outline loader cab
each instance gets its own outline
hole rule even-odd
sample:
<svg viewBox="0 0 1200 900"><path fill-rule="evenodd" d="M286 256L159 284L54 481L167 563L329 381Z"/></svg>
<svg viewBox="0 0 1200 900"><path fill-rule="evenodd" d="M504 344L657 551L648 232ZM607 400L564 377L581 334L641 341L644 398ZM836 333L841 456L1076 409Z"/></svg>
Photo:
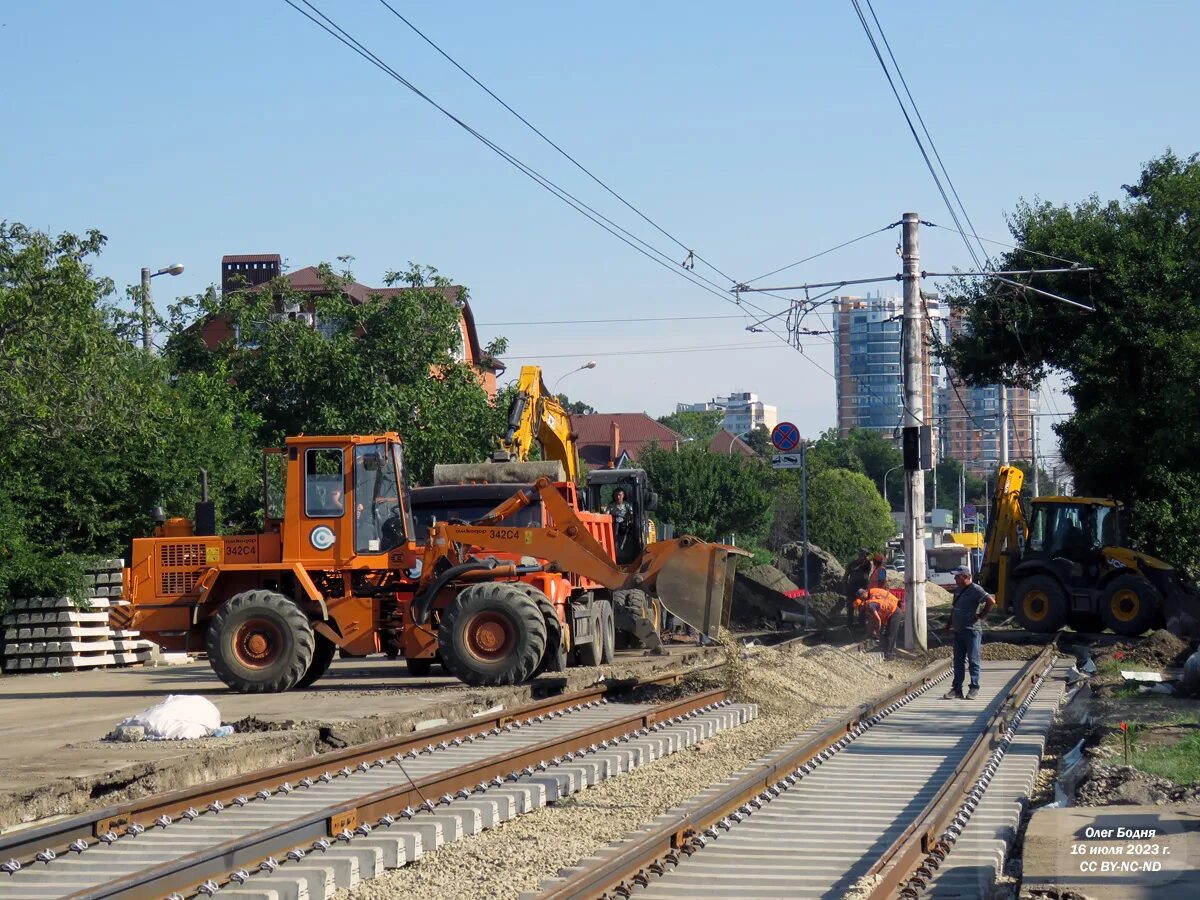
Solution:
<svg viewBox="0 0 1200 900"><path fill-rule="evenodd" d="M616 534L616 561L620 564L627 564L635 559L645 550L646 546L657 539L655 523L649 514L658 507L658 495L651 490L647 473L640 469L600 469L587 473L587 508L593 512L602 513L608 509L617 490L623 490L633 513L631 527L623 534Z"/></svg>
<svg viewBox="0 0 1200 900"><path fill-rule="evenodd" d="M311 437L289 438L283 448L264 450L264 530L278 532L284 562L300 562L310 568L381 568L380 558L412 542L414 532L405 484L403 447L395 433L376 436Z"/></svg>
<svg viewBox="0 0 1200 900"><path fill-rule="evenodd" d="M1069 584L1091 584L1095 582L1104 563L1103 547L1125 547L1127 538L1124 511L1121 505L1112 500L1092 498L1049 497L1035 499L1031 505L1028 536L1022 562L1040 560L1056 571Z"/></svg>

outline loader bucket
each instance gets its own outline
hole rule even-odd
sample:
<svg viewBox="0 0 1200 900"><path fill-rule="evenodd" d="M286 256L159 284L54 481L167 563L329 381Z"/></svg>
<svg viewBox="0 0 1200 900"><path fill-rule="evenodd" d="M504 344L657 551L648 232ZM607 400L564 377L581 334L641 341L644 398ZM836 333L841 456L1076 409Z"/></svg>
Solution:
<svg viewBox="0 0 1200 900"><path fill-rule="evenodd" d="M720 627L727 627L731 610L736 557L751 555L737 548L685 538L679 543L692 542L680 548L666 559L655 580L654 592L667 611L708 637L717 639Z"/></svg>

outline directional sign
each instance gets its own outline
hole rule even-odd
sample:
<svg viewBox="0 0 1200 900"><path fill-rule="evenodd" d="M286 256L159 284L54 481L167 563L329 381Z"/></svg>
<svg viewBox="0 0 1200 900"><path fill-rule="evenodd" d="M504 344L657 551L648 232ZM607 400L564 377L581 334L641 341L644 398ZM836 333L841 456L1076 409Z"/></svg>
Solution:
<svg viewBox="0 0 1200 900"><path fill-rule="evenodd" d="M775 448L783 453L787 453L796 449L800 442L800 435L797 427L792 422L780 422L773 430L771 436L772 442Z"/></svg>
<svg viewBox="0 0 1200 900"><path fill-rule="evenodd" d="M799 468L803 466L803 457L799 454L777 454L772 456L772 468L777 469Z"/></svg>
<svg viewBox="0 0 1200 900"><path fill-rule="evenodd" d="M964 518L971 518L975 517L977 513L977 509L975 505L970 503L966 503L963 508L962 511Z"/></svg>

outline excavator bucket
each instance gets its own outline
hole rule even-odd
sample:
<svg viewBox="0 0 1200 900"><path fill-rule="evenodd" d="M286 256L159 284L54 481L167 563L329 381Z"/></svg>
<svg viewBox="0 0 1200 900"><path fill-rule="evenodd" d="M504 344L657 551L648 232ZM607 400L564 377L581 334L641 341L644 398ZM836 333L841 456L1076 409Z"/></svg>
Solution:
<svg viewBox="0 0 1200 900"><path fill-rule="evenodd" d="M665 559L655 581L654 592L668 612L708 637L716 639L721 626L727 627L730 615L736 556L751 556L745 551L725 545L707 543L693 539L691 543L681 547Z"/></svg>

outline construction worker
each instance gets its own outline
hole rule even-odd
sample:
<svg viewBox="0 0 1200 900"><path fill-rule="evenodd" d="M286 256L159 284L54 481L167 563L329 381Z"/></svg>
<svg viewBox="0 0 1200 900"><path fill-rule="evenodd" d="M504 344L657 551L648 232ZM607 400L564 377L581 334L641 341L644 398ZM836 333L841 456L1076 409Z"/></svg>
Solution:
<svg viewBox="0 0 1200 900"><path fill-rule="evenodd" d="M969 665L970 682L966 699L971 700L977 698L980 687L980 658L982 635L982 624L995 605L995 597L991 595L981 586L973 582L971 570L961 566L954 572L956 588L953 599L951 620L947 628L953 635L953 683L951 689L944 695L944 699L963 699L962 691L964 676Z"/></svg>
<svg viewBox="0 0 1200 900"><path fill-rule="evenodd" d="M855 606L862 609L868 626L869 637L878 640L884 632L889 622L899 607L899 601L892 593L885 588L872 587L858 590L855 602Z"/></svg>
<svg viewBox="0 0 1200 900"><path fill-rule="evenodd" d="M873 556L871 562L871 567L868 585L869 588L878 588L887 589L887 575L884 554L876 552Z"/></svg>
<svg viewBox="0 0 1200 900"><path fill-rule="evenodd" d="M860 549L857 558L849 564L846 573L846 600L847 626L849 630L854 627L855 609L855 602L859 590L867 588L871 566L868 549Z"/></svg>

